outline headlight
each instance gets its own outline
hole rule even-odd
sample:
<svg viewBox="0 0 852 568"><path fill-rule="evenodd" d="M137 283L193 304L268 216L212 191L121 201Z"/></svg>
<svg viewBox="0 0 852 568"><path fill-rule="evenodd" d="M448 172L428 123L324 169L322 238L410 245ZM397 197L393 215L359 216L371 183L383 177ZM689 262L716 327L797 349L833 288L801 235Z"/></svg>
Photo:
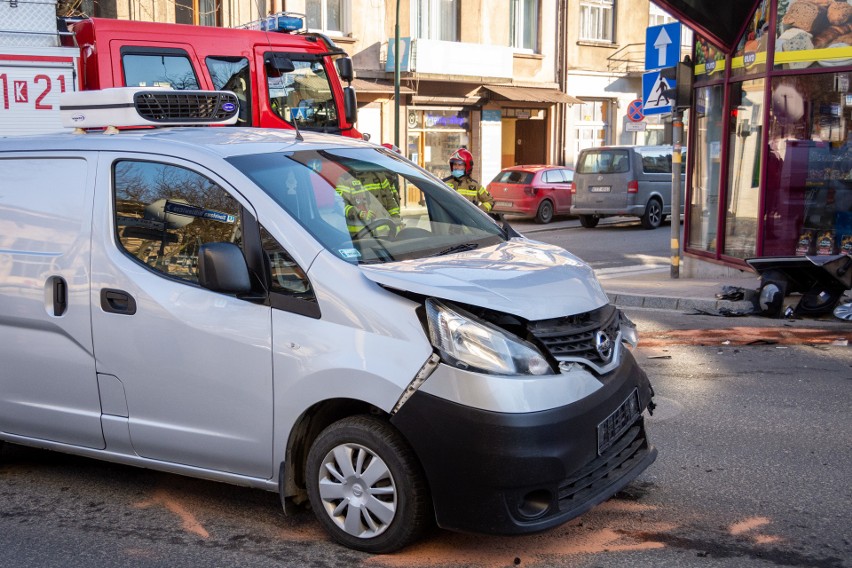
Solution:
<svg viewBox="0 0 852 568"><path fill-rule="evenodd" d="M622 341L629 344L631 348L635 348L638 343L638 332L635 323L631 321L623 311L619 311L620 323L620 329L622 336Z"/></svg>
<svg viewBox="0 0 852 568"><path fill-rule="evenodd" d="M429 299L425 302L431 342L438 349L443 361L459 368L493 374L508 375L538 375L553 374L553 369L538 349L530 343L456 307L450 308L447 304L435 299Z"/></svg>

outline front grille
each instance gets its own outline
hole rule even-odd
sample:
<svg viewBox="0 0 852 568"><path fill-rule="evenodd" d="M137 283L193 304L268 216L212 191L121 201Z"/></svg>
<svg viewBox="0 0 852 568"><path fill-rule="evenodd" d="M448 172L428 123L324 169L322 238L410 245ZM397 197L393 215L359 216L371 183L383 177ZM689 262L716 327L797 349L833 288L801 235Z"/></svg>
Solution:
<svg viewBox="0 0 852 568"><path fill-rule="evenodd" d="M545 346L556 360L586 360L598 367L605 366L611 362L603 358L596 347L596 336L598 331L603 331L611 341L616 341L619 331L620 322L617 309L611 304L597 310L570 317L532 322L528 326L529 332Z"/></svg>
<svg viewBox="0 0 852 568"><path fill-rule="evenodd" d="M584 506L587 502L594 499L611 486L615 484L623 477L629 474L636 464L642 461L649 452L649 446L646 438L642 419L628 430L604 453L561 484L558 489L558 499L560 511L564 512Z"/></svg>
<svg viewBox="0 0 852 568"><path fill-rule="evenodd" d="M220 92L208 92L204 93L175 91L171 92L160 92L151 91L136 93L133 98L137 111L143 118L152 122L198 122L221 121L231 118L238 112L239 102L236 96L230 93Z"/></svg>

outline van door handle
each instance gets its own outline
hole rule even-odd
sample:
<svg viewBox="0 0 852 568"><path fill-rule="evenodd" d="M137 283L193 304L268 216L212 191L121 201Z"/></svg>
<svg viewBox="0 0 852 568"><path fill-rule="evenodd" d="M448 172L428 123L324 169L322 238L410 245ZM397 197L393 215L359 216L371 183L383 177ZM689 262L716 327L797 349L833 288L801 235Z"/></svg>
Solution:
<svg viewBox="0 0 852 568"><path fill-rule="evenodd" d="M101 306L104 311L114 313L125 315L132 315L136 313L136 303L133 297L125 291L113 289L102 289L100 297L101 301Z"/></svg>
<svg viewBox="0 0 852 568"><path fill-rule="evenodd" d="M55 277L53 281L53 306L54 316L60 316L64 314L67 308L68 303L67 292L67 286L65 280L60 277Z"/></svg>

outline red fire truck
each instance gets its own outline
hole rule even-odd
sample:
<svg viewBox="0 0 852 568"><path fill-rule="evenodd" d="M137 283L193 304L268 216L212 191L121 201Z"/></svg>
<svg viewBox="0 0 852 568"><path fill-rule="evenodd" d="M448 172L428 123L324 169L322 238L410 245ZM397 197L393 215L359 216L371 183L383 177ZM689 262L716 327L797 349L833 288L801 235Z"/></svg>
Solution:
<svg viewBox="0 0 852 568"><path fill-rule="evenodd" d="M66 90L88 90L125 86L159 86L177 89L201 89L228 90L237 94L241 105L238 125L285 128L334 133L358 138L362 135L353 127L358 114L354 88L341 85L341 80L351 82L353 75L352 60L325 35L298 32L303 26L302 17L281 13L255 23L252 29L222 28L91 18L67 22L68 31L48 33L29 29L0 29L0 135L50 131L59 128L57 95ZM16 18L2 18L14 25ZM12 16L14 8L5 8Z"/></svg>

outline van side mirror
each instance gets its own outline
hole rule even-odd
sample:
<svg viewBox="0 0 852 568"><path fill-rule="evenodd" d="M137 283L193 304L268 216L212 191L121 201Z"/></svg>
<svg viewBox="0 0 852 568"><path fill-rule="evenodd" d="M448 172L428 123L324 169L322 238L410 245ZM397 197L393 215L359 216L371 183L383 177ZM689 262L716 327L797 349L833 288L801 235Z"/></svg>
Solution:
<svg viewBox="0 0 852 568"><path fill-rule="evenodd" d="M347 57L339 58L335 61L340 79L349 83L354 79L354 75L353 64L351 58Z"/></svg>
<svg viewBox="0 0 852 568"><path fill-rule="evenodd" d="M203 287L216 292L231 293L245 293L251 291L251 283L248 268L241 249L233 243L219 242L205 243L200 247L198 267L199 284Z"/></svg>
<svg viewBox="0 0 852 568"><path fill-rule="evenodd" d="M346 122L353 124L357 122L357 98L355 90L353 87L346 87L343 89L344 93L344 105Z"/></svg>

